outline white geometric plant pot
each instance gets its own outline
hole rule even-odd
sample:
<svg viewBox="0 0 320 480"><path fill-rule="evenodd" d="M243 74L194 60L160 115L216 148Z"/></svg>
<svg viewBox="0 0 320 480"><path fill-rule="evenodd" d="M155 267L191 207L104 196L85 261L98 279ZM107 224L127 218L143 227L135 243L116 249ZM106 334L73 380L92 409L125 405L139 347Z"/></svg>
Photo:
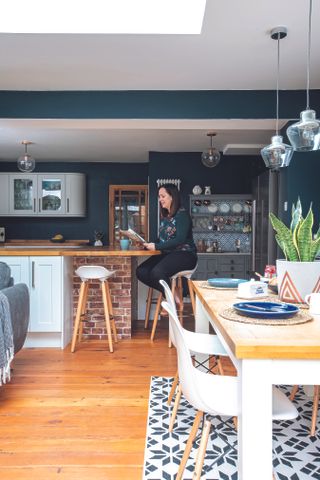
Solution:
<svg viewBox="0 0 320 480"><path fill-rule="evenodd" d="M277 269L278 291L280 300L289 303L304 303L305 296L313 292L320 292L320 261L308 262L298 262L282 260L276 260Z"/></svg>

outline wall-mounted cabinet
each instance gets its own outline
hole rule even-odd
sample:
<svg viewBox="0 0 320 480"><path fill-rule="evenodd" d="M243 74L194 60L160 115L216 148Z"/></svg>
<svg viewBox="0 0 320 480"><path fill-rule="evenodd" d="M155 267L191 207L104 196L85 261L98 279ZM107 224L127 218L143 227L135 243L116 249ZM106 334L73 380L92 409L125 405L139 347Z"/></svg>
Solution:
<svg viewBox="0 0 320 480"><path fill-rule="evenodd" d="M85 175L76 173L34 173L28 174L4 173L0 173L0 186L3 187L0 191L0 216L40 216L44 217L51 216L85 216L86 212L86 194Z"/></svg>
<svg viewBox="0 0 320 480"><path fill-rule="evenodd" d="M148 185L109 185L109 241L110 245L119 243L120 235L119 229L127 230L129 227L140 234L143 238L148 239Z"/></svg>

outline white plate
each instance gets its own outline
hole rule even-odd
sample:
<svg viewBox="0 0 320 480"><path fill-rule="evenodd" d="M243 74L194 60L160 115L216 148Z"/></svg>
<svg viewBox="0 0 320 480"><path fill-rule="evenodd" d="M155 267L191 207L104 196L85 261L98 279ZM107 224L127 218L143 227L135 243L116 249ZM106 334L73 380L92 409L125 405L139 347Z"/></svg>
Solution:
<svg viewBox="0 0 320 480"><path fill-rule="evenodd" d="M230 211L230 205L227 203L221 203L219 209L220 212L223 213L229 213Z"/></svg>
<svg viewBox="0 0 320 480"><path fill-rule="evenodd" d="M246 213L250 213L250 205L246 204L244 206L244 212Z"/></svg>
<svg viewBox="0 0 320 480"><path fill-rule="evenodd" d="M208 206L208 211L211 213L216 213L218 210L218 206L214 203Z"/></svg>
<svg viewBox="0 0 320 480"><path fill-rule="evenodd" d="M236 203L232 205L232 212L235 213L241 213L242 211L242 205L240 203Z"/></svg>

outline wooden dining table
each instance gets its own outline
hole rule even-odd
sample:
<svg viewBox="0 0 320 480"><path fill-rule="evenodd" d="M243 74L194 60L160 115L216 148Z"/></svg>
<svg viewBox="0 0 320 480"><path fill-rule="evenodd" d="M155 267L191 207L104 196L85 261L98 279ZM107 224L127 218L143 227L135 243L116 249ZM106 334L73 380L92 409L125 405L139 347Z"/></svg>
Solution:
<svg viewBox="0 0 320 480"><path fill-rule="evenodd" d="M241 300L237 298L237 290L208 289L204 281L193 281L193 285L196 296L196 317L195 328L197 332L208 333L210 323L226 349L236 369L239 380L238 385L238 396L240 404L240 414L238 420L238 480L271 480L273 471L272 462L272 385L311 385L320 384L320 318L315 316L308 322L296 325L267 325L242 323L224 318L220 313L228 307Z"/></svg>

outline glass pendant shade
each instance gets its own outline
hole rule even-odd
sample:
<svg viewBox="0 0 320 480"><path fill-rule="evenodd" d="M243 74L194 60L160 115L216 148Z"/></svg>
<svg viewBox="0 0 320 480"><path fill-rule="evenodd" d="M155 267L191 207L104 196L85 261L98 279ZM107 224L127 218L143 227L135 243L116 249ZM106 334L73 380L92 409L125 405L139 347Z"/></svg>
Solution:
<svg viewBox="0 0 320 480"><path fill-rule="evenodd" d="M271 169L272 171L276 171L281 168L289 166L293 153L293 147L289 145L283 143L283 137L279 135L276 135L271 138L272 143L261 150L261 155L265 163L266 167Z"/></svg>
<svg viewBox="0 0 320 480"><path fill-rule="evenodd" d="M267 168L271 169L273 171L277 171L281 168L288 167L293 155L293 147L283 143L283 137L279 133L279 88L280 66L280 40L287 36L287 28L282 25L271 30L271 37L273 40L277 40L277 74L276 97L276 134L271 139L271 144L265 147L261 151L261 155Z"/></svg>
<svg viewBox="0 0 320 480"><path fill-rule="evenodd" d="M310 108L309 100L310 78L310 67L311 45L312 10L312 0L309 0L309 11L308 34L308 44L307 67L307 76L306 99L306 109L300 113L300 121L288 127L287 131L287 135L295 151L302 152L314 151L320 149L320 122L316 118L316 112Z"/></svg>
<svg viewBox="0 0 320 480"><path fill-rule="evenodd" d="M208 150L203 152L201 156L201 160L203 165L209 168L213 168L213 167L217 166L220 161L221 155L220 157L220 152L214 147L213 146L212 142L212 138L217 135L214 133L208 133L207 136L209 136L211 140L211 144Z"/></svg>
<svg viewBox="0 0 320 480"><path fill-rule="evenodd" d="M23 172L31 172L34 170L35 166L35 159L28 154L24 154L18 158L17 163L18 169Z"/></svg>
<svg viewBox="0 0 320 480"><path fill-rule="evenodd" d="M201 158L203 164L207 167L211 168L217 166L220 161L220 152L215 148L209 148L208 151L202 153Z"/></svg>
<svg viewBox="0 0 320 480"><path fill-rule="evenodd" d="M300 121L288 127L287 131L287 135L295 151L302 152L306 152L315 150L319 150L320 146L320 122L316 118L316 112L313 110L303 110L300 115Z"/></svg>
<svg viewBox="0 0 320 480"><path fill-rule="evenodd" d="M34 170L35 166L35 160L32 156L28 154L27 150L27 146L32 143L32 142L24 140L24 141L20 142L25 146L25 153L18 158L17 162L17 166L20 171L26 173L31 172Z"/></svg>

